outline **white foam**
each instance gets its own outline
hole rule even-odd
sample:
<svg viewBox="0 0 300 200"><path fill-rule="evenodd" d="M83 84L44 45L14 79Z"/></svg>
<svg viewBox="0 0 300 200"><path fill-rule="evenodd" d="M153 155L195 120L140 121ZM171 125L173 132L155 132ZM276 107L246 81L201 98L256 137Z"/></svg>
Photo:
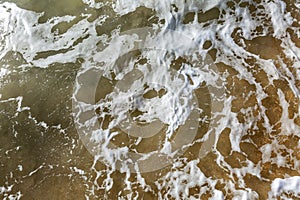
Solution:
<svg viewBox="0 0 300 200"><path fill-rule="evenodd" d="M98 9L104 6L104 3L102 2L98 2L94 0L81 0L84 2L82 3L88 4L91 8L95 8Z"/></svg>
<svg viewBox="0 0 300 200"><path fill-rule="evenodd" d="M293 177L286 178L280 179L282 178L277 178L274 180L273 181L271 185L271 192L273 193L269 193L269 196L270 198L280 196L282 192L283 193L291 193L295 195L299 198L300 196L300 176L291 176Z"/></svg>
<svg viewBox="0 0 300 200"><path fill-rule="evenodd" d="M138 7L143 6L154 10L157 17L165 20L166 24L158 28L171 27L182 35L186 35L193 40L193 45L170 35L156 42L163 48L174 48L176 56L191 54L196 61L200 57L206 58L207 51L202 48L204 42L208 40L212 41L212 47L218 49L216 61L229 65L238 72L237 77L246 80L255 87L257 105L241 111L247 114L248 119L252 123L240 123L237 117L237 113L232 112L232 105L233 97L227 97L221 110L211 114L218 120L210 133L214 134L216 145L221 132L226 128L232 129L229 136L232 150L241 153L240 142L251 126L257 127L257 121L264 120L265 135L271 133L273 128L271 125L262 102L267 95L264 89L249 70L251 67L243 60L250 57L256 58L260 70L267 74L268 82L272 85L274 80L283 79L287 80L294 95L299 98L300 93L295 82L300 80L300 71L299 64L300 50L286 32L294 20L290 13L286 12L286 6L284 1L276 0L269 3L261 3L262 8L256 10L256 14L264 14L271 19L270 25L274 31L273 36L281 40L284 54L293 62L292 66L294 73L286 66L282 65L279 70L272 59L266 60L246 50L244 45L236 44L231 35L235 29L241 28L241 37L250 40L258 36L265 36L270 34L268 27L263 27L262 33L252 33L256 28L264 22L264 17L252 17L248 8L237 7L232 14L226 5L226 1L194 1L168 0L164 1L144 0L119 0L112 6L118 17L135 11ZM0 3L0 60L10 51L19 52L30 66L46 67L54 63L61 63L74 62L79 58L85 58L82 71L96 67L101 68L100 62L108 62L117 58L125 51L132 49L134 45L134 36L120 36L119 29L114 30L114 38L109 43L105 36L97 36L96 26L103 24L107 17L103 15L93 22L89 22L86 18L80 20L64 33L60 34L50 31L53 27L62 22L70 22L76 16L68 16L54 17L42 24L38 24L38 20L43 14L22 9L11 3ZM183 76L190 76L195 85L188 84L187 79L170 78L167 70L157 69L147 73L147 67L140 65L138 70L147 75L148 82L159 82L168 86L172 92L168 93L163 100L155 98L146 102L143 109L150 112L143 115L139 118L151 123L155 117L170 126L168 134L175 130L187 120L192 107L189 103L181 104L177 97L179 92L185 95L185 103L192 98L190 93L204 81L209 85L217 87L215 82L220 79L220 75L186 66L180 70ZM287 161L292 152L284 145L280 145L278 140L274 139L271 143L265 144L259 149L262 153L262 159L257 165L248 160L243 163L245 167L233 169L215 147L218 157L216 161L219 166L229 171L230 181L224 181L226 189L234 194L234 198L239 199L258 198L258 194L244 183L243 178L247 173L260 178L261 165L267 162L299 171L300 163L293 157L294 163L292 167ZM158 189L168 188L165 194L158 193L159 198L166 198L168 194L176 199L189 198L189 188L200 186L199 195L213 190L213 198L218 199L224 198L220 191L216 190L215 186L218 181L210 177L206 177L197 165L199 160L186 161L178 160L173 165L172 171L155 183ZM111 149L108 143L118 133L105 130L92 133L92 140L104 143L102 147L103 155L95 157L95 163L99 159L105 157L108 167L106 171L107 177L103 183L108 191L113 185L114 181L110 175L117 169L116 160L126 157L131 150L127 147ZM137 82L127 91L119 93L115 90L104 101L98 102L98 107L108 107L112 108L108 114L115 116L115 121L109 126L115 126L125 119L133 92L141 82ZM283 109L280 119L281 127L281 135L299 135L299 127L294 121L300 112L300 106L293 119L289 119L288 110L289 105L283 91L278 90L279 103ZM197 22L197 18L189 24L180 23L186 13L191 12L206 11L215 7L225 12L222 23L217 23L213 20L205 25ZM284 192L293 192L299 195L299 176L282 179L276 179L272 182L270 196L277 196ZM129 65L121 70L108 65L103 70L104 76L108 77L112 69L117 73L117 79L121 79L134 67ZM134 183L130 179L130 159L121 166L121 171L126 173L126 189L131 190ZM59 53L40 59L35 58L39 53L49 51L58 51L64 49L70 49L65 53ZM22 97L7 100L18 102L16 113L31 109L22 105ZM93 8L100 8L105 4L91 0L83 0L83 2ZM94 110L96 106L88 103L80 104L82 113ZM150 189L143 177L143 173L138 173L137 182L141 187ZM166 154L171 154L170 143L165 141L162 152ZM94 126L97 117L83 122L84 126ZM34 117L30 116L36 124L46 129L49 127L46 123L37 121ZM3 67L0 71L0 79L11 72ZM97 42L110 47L102 51L98 52ZM0 194L9 193L11 188L0 186ZM85 172L77 168L71 168L77 173L84 176ZM237 177L242 190L236 187L233 181ZM144 54L152 59L156 56L149 51ZM81 43L74 45L75 40L86 37ZM253 110L259 110L259 116L253 116ZM179 114L174 116L174 107L178 108ZM281 151L289 152L289 156L282 156ZM165 61L167 66L172 58L167 57ZM124 40L128 42L121 49L120 46ZM99 189L96 180L93 189ZM102 173L93 168L97 173L98 178ZM299 30L293 29L299 38ZM207 135L201 141L210 140ZM172 3L179 9L176 13ZM186 47L194 45L192 50ZM298 8L300 3L294 3ZM77 90L81 84L77 84ZM134 166L137 171L141 170Z"/></svg>
<svg viewBox="0 0 300 200"><path fill-rule="evenodd" d="M8 69L2 68L0 70L0 78L2 78L4 76L9 74L10 72Z"/></svg>
<svg viewBox="0 0 300 200"><path fill-rule="evenodd" d="M0 59L9 51L16 51L21 53L27 62L39 67L46 67L53 63L57 62L60 63L75 62L77 58L83 55L91 53L94 48L96 48L95 44L102 38L97 36L94 26L104 20L104 18L100 18L92 23L88 22L86 18L80 21L69 29L64 33L58 36L55 32L51 32L51 29L56 25L62 22L69 22L76 17L74 16L69 16L55 17L42 24L38 24L38 20L43 14L25 10L17 7L14 3L4 3L0 4L0 13L2 13L0 20L0 24L1 30L0 39L3 38L4 48L0 52ZM63 49L71 49L65 53L60 53L44 58L38 59L34 59L37 54L41 52L62 50ZM74 41L89 35L83 42L75 46L73 46Z"/></svg>
<svg viewBox="0 0 300 200"><path fill-rule="evenodd" d="M266 5L266 11L270 14L271 20L273 24L274 32L273 36L279 38L285 34L285 30L292 24L293 20L290 14L291 13L285 13L286 7L286 6L285 2L278 0L274 1L276 2L271 2L267 4Z"/></svg>

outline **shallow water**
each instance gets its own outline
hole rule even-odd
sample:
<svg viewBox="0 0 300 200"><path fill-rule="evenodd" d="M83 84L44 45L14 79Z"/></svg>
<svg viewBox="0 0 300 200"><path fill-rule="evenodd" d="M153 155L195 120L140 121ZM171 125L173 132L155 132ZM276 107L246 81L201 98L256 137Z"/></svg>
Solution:
<svg viewBox="0 0 300 200"><path fill-rule="evenodd" d="M0 1L0 198L5 199L295 199L300 198L300 40L300 1L188 1L184 2L173 0L164 1L132 0L103 1L85 0L37 1L27 0L23 1Z"/></svg>

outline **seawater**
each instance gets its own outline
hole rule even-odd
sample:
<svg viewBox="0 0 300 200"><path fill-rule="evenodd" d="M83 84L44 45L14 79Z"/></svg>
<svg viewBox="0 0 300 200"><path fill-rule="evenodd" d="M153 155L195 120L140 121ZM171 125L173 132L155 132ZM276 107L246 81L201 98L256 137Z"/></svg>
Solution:
<svg viewBox="0 0 300 200"><path fill-rule="evenodd" d="M86 0L28 1L0 1L0 193L1 199L293 199L300 198L300 91L300 2L275 0L269 1L248 0L227 1L125 0L104 1ZM149 40L150 49L136 48L137 43ZM151 155L160 155L151 160Z"/></svg>

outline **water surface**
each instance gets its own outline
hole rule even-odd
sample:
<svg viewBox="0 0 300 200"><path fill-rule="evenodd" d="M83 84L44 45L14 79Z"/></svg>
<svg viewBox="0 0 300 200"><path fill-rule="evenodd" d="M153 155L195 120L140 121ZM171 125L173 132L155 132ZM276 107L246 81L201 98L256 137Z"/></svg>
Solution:
<svg viewBox="0 0 300 200"><path fill-rule="evenodd" d="M127 1L62 0L40 1L27 0L23 1L0 1L0 195L4 199L276 199L300 199L300 106L299 102L300 74L300 3L296 1L189 1L183 2L174 0L166 1L131 0ZM155 48L144 49L131 47L142 40L130 37L149 30L153 30L152 36L156 39L161 37ZM135 155L148 155L152 152L161 153L159 157L136 166ZM83 124L96 117L98 125L92 139L91 124ZM116 42L123 35L128 36L123 44ZM117 62L112 66L108 65L112 60ZM134 124L141 128L131 130ZM123 55L121 50L129 50ZM165 30L172 30L163 34Z"/></svg>

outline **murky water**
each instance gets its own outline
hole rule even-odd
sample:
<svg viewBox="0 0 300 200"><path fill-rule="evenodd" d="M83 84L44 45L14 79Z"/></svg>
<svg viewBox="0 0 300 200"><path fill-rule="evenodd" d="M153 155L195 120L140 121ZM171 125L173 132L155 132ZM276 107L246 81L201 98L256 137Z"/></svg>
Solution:
<svg viewBox="0 0 300 200"><path fill-rule="evenodd" d="M300 1L270 1L184 1L169 0L165 1L131 0L125 1L63 0L39 1L27 0L23 1L0 1L0 198L5 199L295 199L300 198L300 82Z"/></svg>

